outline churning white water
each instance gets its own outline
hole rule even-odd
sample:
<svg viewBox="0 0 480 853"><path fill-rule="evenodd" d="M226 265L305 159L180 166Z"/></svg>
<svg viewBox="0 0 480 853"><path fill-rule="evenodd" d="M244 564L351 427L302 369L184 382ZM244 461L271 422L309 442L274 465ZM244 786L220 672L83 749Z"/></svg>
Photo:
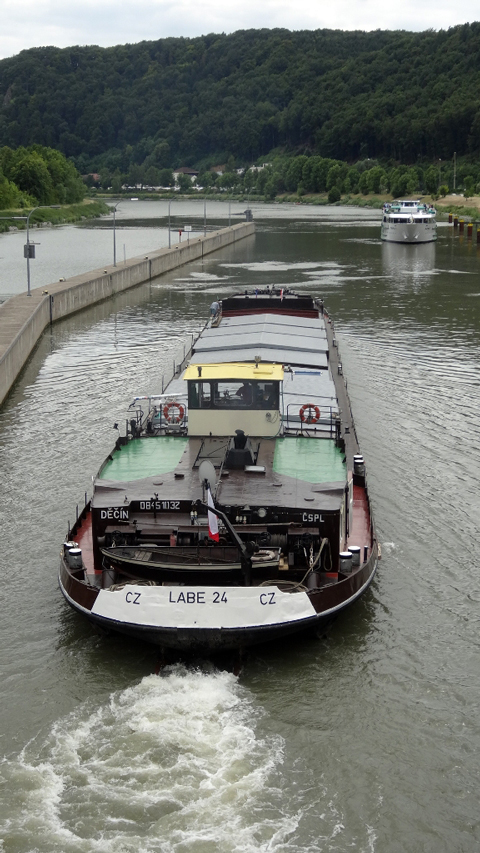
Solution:
<svg viewBox="0 0 480 853"><path fill-rule="evenodd" d="M18 791L3 833L6 850L119 853L125 851L179 853L183 851L249 851L281 849L298 821L290 813L269 822L266 813L279 798L276 772L283 759L283 738L256 733L260 713L234 675L224 672L189 671L179 666L166 669L162 676L149 675L135 686L111 695L108 703L94 710L86 703L55 724L46 738L31 741L16 760L3 762L3 784Z"/></svg>

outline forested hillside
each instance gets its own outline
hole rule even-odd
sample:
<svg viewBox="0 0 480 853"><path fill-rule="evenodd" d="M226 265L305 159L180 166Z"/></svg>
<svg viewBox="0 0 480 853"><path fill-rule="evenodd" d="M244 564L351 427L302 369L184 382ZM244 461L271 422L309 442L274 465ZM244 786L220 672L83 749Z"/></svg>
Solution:
<svg viewBox="0 0 480 853"><path fill-rule="evenodd" d="M480 159L480 22L443 31L416 33L381 31L374 32L254 30L189 39L171 38L112 48L87 47L30 49L0 62L0 146L16 147L37 144L61 150L83 172L103 167L124 172L134 163L157 168L224 162L229 155L240 163L252 162L277 147L293 154L309 153L350 162L367 158L414 163L467 155Z"/></svg>

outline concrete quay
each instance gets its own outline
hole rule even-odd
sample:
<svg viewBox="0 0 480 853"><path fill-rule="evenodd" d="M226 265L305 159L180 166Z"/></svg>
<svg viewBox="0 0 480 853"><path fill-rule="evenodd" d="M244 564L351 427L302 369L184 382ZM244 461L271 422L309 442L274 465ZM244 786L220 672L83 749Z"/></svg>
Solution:
<svg viewBox="0 0 480 853"><path fill-rule="evenodd" d="M32 289L30 298L25 294L13 296L0 306L0 405L4 401L46 327L54 322L123 291L150 280L177 267L181 266L254 234L255 226L253 222L243 222L173 246L155 251L146 256L133 258L117 266L109 266L40 288Z"/></svg>

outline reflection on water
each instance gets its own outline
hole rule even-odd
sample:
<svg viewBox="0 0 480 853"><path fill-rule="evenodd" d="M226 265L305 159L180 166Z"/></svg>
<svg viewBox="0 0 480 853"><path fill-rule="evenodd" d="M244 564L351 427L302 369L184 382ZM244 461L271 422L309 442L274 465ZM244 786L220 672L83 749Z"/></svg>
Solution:
<svg viewBox="0 0 480 853"><path fill-rule="evenodd" d="M383 267L386 274L394 278L396 282L407 285L407 280L409 285L419 289L428 276L435 275L436 242L432 242L421 245L408 245L383 241L381 246Z"/></svg>

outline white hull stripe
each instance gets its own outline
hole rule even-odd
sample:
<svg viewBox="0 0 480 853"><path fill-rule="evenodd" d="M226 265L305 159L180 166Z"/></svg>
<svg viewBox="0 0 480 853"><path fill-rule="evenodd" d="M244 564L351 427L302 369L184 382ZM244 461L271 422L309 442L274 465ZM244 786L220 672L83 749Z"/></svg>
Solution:
<svg viewBox="0 0 480 853"><path fill-rule="evenodd" d="M154 628L240 629L295 622L314 617L317 613L306 593L283 593L275 587L196 587L186 586L152 587L130 584L118 591L100 590L91 611L93 615L119 622Z"/></svg>
<svg viewBox="0 0 480 853"><path fill-rule="evenodd" d="M275 587L152 587L130 584L117 591L100 590L91 610L80 605L67 593L60 582L62 593L73 607L87 615L91 614L107 621L157 630L176 628L202 630L234 629L238 630L290 624L333 616L358 599L370 584L377 569L376 561L373 573L359 590L347 600L331 608L317 613L306 593L284 593Z"/></svg>

